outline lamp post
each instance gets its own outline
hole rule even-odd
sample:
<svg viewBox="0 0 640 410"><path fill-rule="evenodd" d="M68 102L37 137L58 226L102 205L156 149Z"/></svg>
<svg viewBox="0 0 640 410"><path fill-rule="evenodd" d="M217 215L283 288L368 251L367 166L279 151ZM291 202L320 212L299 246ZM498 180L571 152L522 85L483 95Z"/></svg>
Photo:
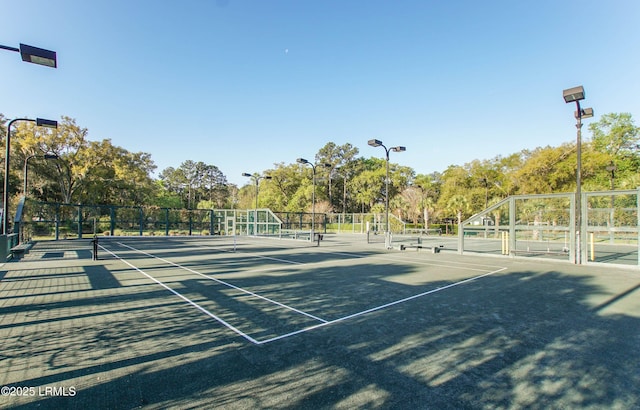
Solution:
<svg viewBox="0 0 640 410"><path fill-rule="evenodd" d="M2 233L6 235L8 226L9 216L8 210L9 200L9 179L10 149L11 127L15 121L23 121L36 122L36 125L51 128L57 128L57 121L38 118L36 120L25 118L18 118L10 121L7 127L7 134L5 142L6 145L5 150L5 164L4 187L3 199L2 226Z"/></svg>
<svg viewBox="0 0 640 410"><path fill-rule="evenodd" d="M307 164L312 167L312 183L313 187L312 196L312 213L311 232L310 239L312 242L314 237L315 221L315 201L316 169L317 166L321 166L326 168L330 168L332 164L324 163L318 164L314 164L303 158L297 158L296 161L297 163L305 165Z"/></svg>
<svg viewBox="0 0 640 410"><path fill-rule="evenodd" d="M385 242L385 246L387 249L391 248L390 234L389 213L389 151L402 152L406 151L406 147L402 146L398 146L387 148L380 140L374 139L368 140L368 145L374 147L381 147L385 150L386 156L386 167L385 190L385 205L386 223Z"/></svg>
<svg viewBox="0 0 640 410"><path fill-rule="evenodd" d="M0 49L17 52L20 53L23 61L40 65L49 66L47 67L57 68L57 57L56 52L31 46L23 44L18 48L8 46L0 45Z"/></svg>
<svg viewBox="0 0 640 410"><path fill-rule="evenodd" d="M28 170L28 161L31 159L36 157L41 158L48 160L55 160L59 158L58 155L52 154L45 154L41 156L39 155L34 154L25 158L24 166L23 179L23 192L25 199L27 196L27 192Z"/></svg>
<svg viewBox="0 0 640 410"><path fill-rule="evenodd" d="M610 172L610 189L613 191L615 189L614 185L615 173L617 169L613 161L610 161L610 165L608 165L605 169Z"/></svg>
<svg viewBox="0 0 640 410"><path fill-rule="evenodd" d="M614 225L615 209L615 197L613 192L615 188L614 180L615 178L615 173L617 170L617 168L612 160L608 166L605 169L610 172L610 190L611 188L610 207L609 223L610 231L610 242L613 244L615 241L613 230Z"/></svg>
<svg viewBox="0 0 640 410"><path fill-rule="evenodd" d="M575 228L576 242L576 248L574 258L574 264L582 264L582 214L581 191L581 149L582 141L581 137L582 119L593 117L593 109L589 108L581 109L580 105L580 101L585 99L585 95L583 86L578 86L572 88L563 90L563 97L566 103L576 102L576 110L574 114L577 121L576 125L577 131L577 163L576 180L577 184L576 193L576 224Z"/></svg>
<svg viewBox="0 0 640 410"><path fill-rule="evenodd" d="M254 216L254 235L258 235L257 228L257 216L258 204L259 182L262 179L272 179L272 177L267 175L261 176L256 173L252 174L246 173L242 173L242 176L252 178L255 182L255 186L256 194Z"/></svg>

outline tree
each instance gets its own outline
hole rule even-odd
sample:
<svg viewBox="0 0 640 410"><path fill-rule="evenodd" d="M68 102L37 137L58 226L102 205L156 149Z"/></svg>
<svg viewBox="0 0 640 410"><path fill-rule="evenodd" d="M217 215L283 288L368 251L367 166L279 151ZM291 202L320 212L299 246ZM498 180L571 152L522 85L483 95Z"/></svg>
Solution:
<svg viewBox="0 0 640 410"><path fill-rule="evenodd" d="M451 197L447 203L447 207L451 212L457 216L458 224L462 223L462 218L464 214L468 212L470 208L469 206L469 202L465 196L457 194Z"/></svg>
<svg viewBox="0 0 640 410"><path fill-rule="evenodd" d="M301 212L307 204L300 203L300 198L294 196L303 183L304 177L298 164L288 164L281 163L275 164L275 168L267 170L263 173L273 178L260 186L260 203L269 208L278 211L282 211ZM308 179L304 184L311 184Z"/></svg>
<svg viewBox="0 0 640 410"><path fill-rule="evenodd" d="M419 187L411 186L403 190L399 197L402 198L403 211L411 221L415 224L417 224L421 215L424 204L423 190Z"/></svg>
<svg viewBox="0 0 640 410"><path fill-rule="evenodd" d="M42 164L34 163L38 172L32 172L34 184L38 178L49 181L42 193L47 198L37 198L66 203L96 204L101 203L128 205L141 204L147 202L154 192L155 186L150 176L155 167L150 155L146 153L131 153L123 148L114 146L109 139L94 141L88 140L88 130L77 125L74 119L63 116L56 131L36 127L31 122L19 123L12 145L17 161L12 161L12 167L16 173L21 173L24 160L31 155L54 154L58 156L57 160Z"/></svg>
<svg viewBox="0 0 640 410"><path fill-rule="evenodd" d="M605 152L613 156L628 154L637 154L640 129L636 127L629 113L619 113L621 114L610 113L601 116L599 121L590 124L589 129L592 133L592 140L595 151Z"/></svg>
<svg viewBox="0 0 640 410"><path fill-rule="evenodd" d="M339 196L334 195L333 181L332 177L336 169L347 167L354 159L358 154L359 150L350 143L346 143L340 146L339 146L332 142L328 142L325 146L321 148L315 156L315 160L317 164L321 164L325 163L331 165L329 172L328 194L329 200L333 208L337 208ZM338 186L337 189L339 191L345 187ZM338 179L338 183L340 183L340 179ZM344 184L344 177L342 181Z"/></svg>
<svg viewBox="0 0 640 410"><path fill-rule="evenodd" d="M367 209L371 209L375 202L384 202L384 195L380 193L383 192L384 188L385 169L382 167L376 170L366 170L361 172L352 179L350 184L355 194L354 196L356 200L362 207L363 212Z"/></svg>
<svg viewBox="0 0 640 410"><path fill-rule="evenodd" d="M518 189L517 193L522 194L538 194L556 192L575 189L576 171L577 164L576 157L576 148L575 144L568 143L557 147L550 147L538 148L531 152L529 154L521 168L514 172L512 176L517 182ZM584 164L588 159L587 153L588 149L588 144L583 144Z"/></svg>
<svg viewBox="0 0 640 410"><path fill-rule="evenodd" d="M640 139L640 128L636 127L629 113L618 114L612 113L603 115L599 121L589 125L589 129L592 133L592 143L594 151L602 155L596 169L600 171L597 176L599 189L610 188L614 181L614 177L618 182L618 186L630 186L635 187L634 182L637 178L637 174L640 169L639 143Z"/></svg>
<svg viewBox="0 0 640 410"><path fill-rule="evenodd" d="M221 208L225 205L229 194L229 190L227 179L217 166L213 165L209 165L202 162L195 162L191 160L186 160L176 169L169 167L162 171L159 176L163 184L164 188L181 196L185 201L184 206L190 208L206 199L210 202Z"/></svg>

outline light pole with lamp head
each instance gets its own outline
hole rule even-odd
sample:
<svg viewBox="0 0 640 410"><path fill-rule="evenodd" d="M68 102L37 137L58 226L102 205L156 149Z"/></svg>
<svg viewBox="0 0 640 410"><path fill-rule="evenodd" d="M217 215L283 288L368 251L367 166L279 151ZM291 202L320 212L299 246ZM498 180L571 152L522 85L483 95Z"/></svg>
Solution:
<svg viewBox="0 0 640 410"><path fill-rule="evenodd" d="M49 66L47 67L57 68L57 57L56 52L31 46L23 44L18 48L8 46L0 45L0 49L17 52L20 53L23 61L40 65Z"/></svg>
<svg viewBox="0 0 640 410"><path fill-rule="evenodd" d="M615 182L614 184L615 176L615 172L618 170L613 160L611 160L609 165L605 168L610 174L610 187L611 191L610 202L609 221L610 231L610 243L615 243L615 239L613 231L615 215L615 196L613 192L615 188Z"/></svg>
<svg viewBox="0 0 640 410"><path fill-rule="evenodd" d="M19 48L12 47L8 46L0 45L0 49L16 52L19 52L23 61L40 65L57 68L57 56L56 52L27 45L21 43ZM8 195L9 181L8 183L9 163L10 132L12 123L16 121L33 121L37 122L39 126L45 126L57 128L57 122L48 120L40 119L34 120L21 118L10 121L7 130L4 185L3 205L2 216L2 234L7 234L8 220Z"/></svg>
<svg viewBox="0 0 640 410"><path fill-rule="evenodd" d="M9 216L8 210L9 200L9 179L10 149L11 127L14 122L21 121L36 122L37 126L52 128L57 128L57 121L39 118L35 119L36 120L25 118L18 118L10 121L7 127L7 134L5 144L6 144L5 151L5 164L4 187L3 198L2 233L6 235L8 226Z"/></svg>
<svg viewBox="0 0 640 410"><path fill-rule="evenodd" d="M389 214L389 151L398 152L402 152L406 151L406 147L402 146L398 146L387 148L380 140L374 139L368 140L368 145L374 147L381 147L385 150L386 156L386 167L385 190L385 205L386 223L385 242L385 246L387 249L391 248Z"/></svg>
<svg viewBox="0 0 640 410"><path fill-rule="evenodd" d="M575 209L576 217L575 236L576 234L575 242L576 246L574 258L574 264L582 264L582 216L581 171L581 150L582 140L581 135L582 119L593 117L594 113L592 108L581 109L580 101L585 99L585 94L583 86L578 86L572 88L563 90L563 97L566 103L576 102L576 110L574 114L577 121L576 125L577 131L577 162L576 181L577 185L576 192L576 204Z"/></svg>
<svg viewBox="0 0 640 410"><path fill-rule="evenodd" d="M258 236L257 227L257 221L258 203L259 181L262 179L272 179L272 177L267 175L261 176L256 173L252 174L246 173L242 173L242 176L250 178L254 180L255 184L255 194L256 198L255 200L254 223L254 235Z"/></svg>
<svg viewBox="0 0 640 410"><path fill-rule="evenodd" d="M325 168L330 168L332 164L324 163L318 164L314 164L307 160L303 158L297 158L296 161L297 163L305 165L309 164L312 168L312 183L313 187L312 194L312 216L311 229L310 240L312 241L314 240L315 224L315 204L316 168L317 166L321 166Z"/></svg>

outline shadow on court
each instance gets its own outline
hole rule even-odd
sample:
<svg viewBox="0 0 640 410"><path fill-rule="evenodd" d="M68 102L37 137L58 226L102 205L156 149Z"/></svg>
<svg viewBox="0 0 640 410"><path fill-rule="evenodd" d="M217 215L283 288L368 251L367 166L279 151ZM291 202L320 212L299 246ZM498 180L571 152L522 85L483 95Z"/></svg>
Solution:
<svg viewBox="0 0 640 410"><path fill-rule="evenodd" d="M263 345L255 345L116 260L48 265L41 261L4 264L0 288L0 339L3 386L36 388L36 395L0 397L1 408L77 409L92 408L128 409L133 408L416 408L638 408L640 404L640 279L639 272L547 263L517 262L474 257L458 259L466 262L503 264L508 270L397 305ZM420 287L387 280L389 276L416 274L416 264L397 262L361 266L356 272L345 267L307 269L303 274L264 275L232 281L239 287L264 290L272 298L336 317L452 282L442 278ZM194 300L241 327L266 335L287 316L210 281L178 277L154 260L146 268ZM50 386L67 396L41 395L39 389ZM441 263L446 259L421 252L420 257ZM241 269L255 268L262 262L245 262ZM107 276L104 283L90 276Z"/></svg>

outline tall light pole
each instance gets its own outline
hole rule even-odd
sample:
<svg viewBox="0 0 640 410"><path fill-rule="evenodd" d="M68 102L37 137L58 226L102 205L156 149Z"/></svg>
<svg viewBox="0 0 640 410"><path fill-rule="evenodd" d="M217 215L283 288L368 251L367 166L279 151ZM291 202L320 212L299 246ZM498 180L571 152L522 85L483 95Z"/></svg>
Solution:
<svg viewBox="0 0 640 410"><path fill-rule="evenodd" d="M303 158L297 158L296 161L297 163L305 165L309 164L312 168L312 183L313 187L312 194L312 216L311 231L310 240L313 241L315 228L315 204L316 168L317 166L321 166L325 168L330 168L332 164L324 163L318 164L314 164Z"/></svg>
<svg viewBox="0 0 640 410"><path fill-rule="evenodd" d="M610 174L610 189L613 191L615 188L614 181L615 177L615 173L617 169L613 160L611 160L609 165L605 168Z"/></svg>
<svg viewBox="0 0 640 410"><path fill-rule="evenodd" d="M572 88L563 90L563 97L566 103L576 102L576 110L574 114L577 121L576 125L577 131L577 163L576 180L577 184L576 193L576 208L575 206L576 220L575 232L576 238L576 248L574 258L574 264L582 264L582 218L581 183L581 149L582 141L581 137L582 119L585 118L593 117L593 109L589 108L581 109L580 101L585 99L585 95L583 86L578 86Z"/></svg>
<svg viewBox="0 0 640 410"><path fill-rule="evenodd" d="M617 169L613 160L611 160L609 165L605 169L610 172L610 188L611 190L609 218L610 234L610 242L613 244L615 241L613 230L614 225L615 209L615 196L613 192L615 188L614 180L615 178L615 173Z"/></svg>
<svg viewBox="0 0 640 410"><path fill-rule="evenodd" d="M39 118L35 119L36 120L25 118L18 118L10 121L7 127L7 134L5 144L6 144L5 151L5 165L4 186L3 201L2 224L2 233L6 235L8 226L9 216L8 208L9 202L9 179L10 149L11 127L14 122L21 121L36 122L37 126L52 128L57 128L57 121Z"/></svg>
<svg viewBox="0 0 640 410"><path fill-rule="evenodd" d="M49 66L47 67L57 68L57 57L56 52L31 46L23 44L18 48L8 46L0 45L0 49L17 52L20 53L23 61L40 65Z"/></svg>
<svg viewBox="0 0 640 410"><path fill-rule="evenodd" d="M27 197L27 193L28 169L28 161L33 158L42 158L48 160L55 160L59 158L58 155L52 154L48 154L40 155L34 154L26 157L24 162L23 179L23 193L25 198Z"/></svg>
<svg viewBox="0 0 640 410"><path fill-rule="evenodd" d="M389 151L402 152L406 151L406 147L402 146L398 146L387 148L380 140L374 139L368 140L368 145L374 147L381 147L385 150L386 156L386 167L385 190L385 207L386 221L385 244L386 248L390 249L391 245L389 215Z"/></svg>
<svg viewBox="0 0 640 410"><path fill-rule="evenodd" d="M256 173L252 174L247 173L243 173L242 176L250 178L254 180L255 184L255 199L254 222L254 235L258 235L257 228L257 216L258 204L259 182L262 179L272 179L272 177L268 175L262 176Z"/></svg>
<svg viewBox="0 0 640 410"><path fill-rule="evenodd" d="M12 47L8 46L0 45L0 49L16 52L19 52L23 61L40 65L57 68L57 57L56 52L27 45L21 43L19 48ZM37 120L21 118L10 121L7 129L4 184L3 206L2 215L2 234L7 234L8 220L8 194L9 184L8 180L9 170L9 154L11 126L15 121L35 121L40 126L52 127L57 128L57 122L38 118Z"/></svg>

